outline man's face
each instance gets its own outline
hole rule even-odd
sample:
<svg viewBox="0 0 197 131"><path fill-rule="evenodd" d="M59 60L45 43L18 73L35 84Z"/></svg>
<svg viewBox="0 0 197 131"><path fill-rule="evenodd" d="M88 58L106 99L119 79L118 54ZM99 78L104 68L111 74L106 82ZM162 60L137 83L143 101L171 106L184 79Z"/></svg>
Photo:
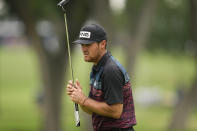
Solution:
<svg viewBox="0 0 197 131"><path fill-rule="evenodd" d="M91 44L81 44L82 51L84 56L84 60L87 62L90 62L97 63L100 58L102 49L100 45L101 44L99 44L96 42L95 42Z"/></svg>

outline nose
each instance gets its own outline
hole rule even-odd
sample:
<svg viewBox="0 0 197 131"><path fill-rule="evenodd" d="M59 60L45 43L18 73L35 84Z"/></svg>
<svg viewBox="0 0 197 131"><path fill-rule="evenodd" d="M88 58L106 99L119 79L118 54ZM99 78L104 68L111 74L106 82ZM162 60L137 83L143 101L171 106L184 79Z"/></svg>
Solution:
<svg viewBox="0 0 197 131"><path fill-rule="evenodd" d="M81 47L83 51L87 50L88 49L87 46L88 45L82 44L81 43Z"/></svg>

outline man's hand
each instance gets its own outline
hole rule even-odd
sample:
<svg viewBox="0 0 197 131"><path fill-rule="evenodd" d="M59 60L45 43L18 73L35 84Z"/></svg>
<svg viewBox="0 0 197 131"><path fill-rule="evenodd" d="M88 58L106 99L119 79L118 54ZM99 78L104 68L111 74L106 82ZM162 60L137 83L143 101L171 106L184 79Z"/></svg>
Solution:
<svg viewBox="0 0 197 131"><path fill-rule="evenodd" d="M67 86L66 90L67 88L67 94L70 96L72 94L74 86L73 85L71 80L69 80Z"/></svg>
<svg viewBox="0 0 197 131"><path fill-rule="evenodd" d="M119 119L122 113L123 108L123 104L117 104L109 105L105 102L99 102L85 96L82 90L82 88L78 80L77 79L75 84L73 84L70 80L67 86L67 93L72 101L79 104L84 111L90 114L94 113L93 112L98 114L104 116L110 117L115 119Z"/></svg>
<svg viewBox="0 0 197 131"><path fill-rule="evenodd" d="M67 93L70 97L70 98L72 101L81 105L83 105L85 101L87 98L84 94L82 90L82 88L78 80L76 80L76 82L73 86L73 82L71 80L68 82L67 89Z"/></svg>

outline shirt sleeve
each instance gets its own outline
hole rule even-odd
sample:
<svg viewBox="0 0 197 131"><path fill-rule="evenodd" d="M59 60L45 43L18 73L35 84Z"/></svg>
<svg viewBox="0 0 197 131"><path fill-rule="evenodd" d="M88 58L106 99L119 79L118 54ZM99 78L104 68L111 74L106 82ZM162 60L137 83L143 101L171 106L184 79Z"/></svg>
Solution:
<svg viewBox="0 0 197 131"><path fill-rule="evenodd" d="M107 104L111 105L114 104L123 103L123 89L124 81L124 77L122 73L118 67L114 66L109 68L108 68L104 71L103 76L103 83L102 87L103 85L104 98Z"/></svg>

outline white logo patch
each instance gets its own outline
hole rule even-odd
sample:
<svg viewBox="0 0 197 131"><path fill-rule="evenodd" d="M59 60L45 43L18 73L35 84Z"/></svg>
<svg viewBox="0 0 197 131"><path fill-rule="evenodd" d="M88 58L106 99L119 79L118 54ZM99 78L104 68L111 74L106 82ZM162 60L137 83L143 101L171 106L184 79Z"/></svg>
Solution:
<svg viewBox="0 0 197 131"><path fill-rule="evenodd" d="M78 37L83 38L90 38L91 34L91 32L84 31L80 31L80 36Z"/></svg>

